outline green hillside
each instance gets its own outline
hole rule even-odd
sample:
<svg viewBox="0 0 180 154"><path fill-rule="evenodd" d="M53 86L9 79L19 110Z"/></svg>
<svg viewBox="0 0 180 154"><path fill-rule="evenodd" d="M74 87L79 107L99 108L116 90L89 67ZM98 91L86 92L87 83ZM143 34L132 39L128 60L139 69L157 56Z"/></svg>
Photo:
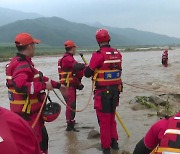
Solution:
<svg viewBox="0 0 180 154"><path fill-rule="evenodd" d="M95 36L94 36L97 29L97 28L85 25L85 24L74 23L57 17L52 17L50 18L41 18L30 20L31 19L17 21L11 24L0 27L0 43L2 43L13 42L16 34L22 32L26 32L30 33L34 36L41 39L42 43L53 46L62 46L65 40L71 39L75 41L78 45L83 46L96 46ZM112 33L113 42L114 44L123 45L128 45L130 41L128 39L124 38L119 35L115 34Z"/></svg>
<svg viewBox="0 0 180 154"><path fill-rule="evenodd" d="M20 11L10 9L6 8L4 8L0 7L0 26L8 24L14 22L18 20L29 19L33 19L41 17L41 15L34 13L28 13Z"/></svg>
<svg viewBox="0 0 180 154"><path fill-rule="evenodd" d="M14 42L14 39L15 35L21 32L27 32L32 34L33 36L38 38L42 40L42 43L47 45L54 46L63 46L64 41L70 39L74 40L77 44L78 45L82 47L92 47L97 46L97 44L95 38L95 33L98 28L97 27L89 26L85 24L76 23L65 20L61 18L55 17L41 17L43 18L32 19L20 20L10 24L6 25L0 27L0 43L10 43ZM112 42L111 40L112 45L123 46L147 45L151 45L180 44L180 39L176 38L172 38L164 35L161 35L153 33L140 31L133 29L125 29L117 28L107 27L110 31Z"/></svg>

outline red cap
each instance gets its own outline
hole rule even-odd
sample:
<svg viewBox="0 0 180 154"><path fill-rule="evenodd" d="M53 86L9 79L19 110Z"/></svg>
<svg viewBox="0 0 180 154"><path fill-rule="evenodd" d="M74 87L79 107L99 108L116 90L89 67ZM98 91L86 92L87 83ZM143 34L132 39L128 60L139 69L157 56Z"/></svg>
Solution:
<svg viewBox="0 0 180 154"><path fill-rule="evenodd" d="M71 40L69 40L64 43L65 48L75 47L79 47L77 46L76 46L74 42Z"/></svg>
<svg viewBox="0 0 180 154"><path fill-rule="evenodd" d="M40 42L40 40L36 39L33 38L30 34L26 33L21 33L17 35L15 39L15 44L18 46L24 46L32 43L37 44L41 43Z"/></svg>

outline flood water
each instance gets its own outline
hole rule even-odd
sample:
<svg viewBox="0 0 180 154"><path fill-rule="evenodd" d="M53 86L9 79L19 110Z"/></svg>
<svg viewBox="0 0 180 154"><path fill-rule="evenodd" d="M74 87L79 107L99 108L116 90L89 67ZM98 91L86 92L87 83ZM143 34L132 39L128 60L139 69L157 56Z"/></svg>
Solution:
<svg viewBox="0 0 180 154"><path fill-rule="evenodd" d="M170 64L168 68L164 68L161 64L161 51L137 52L122 53L123 57L123 73L122 78L125 83L132 84L150 89L154 89L154 91L149 91L135 88L124 84L124 91L121 95L120 101L120 105L117 109L117 111L123 120L131 135L129 139L126 134L122 128L119 122L117 120L117 125L119 137L120 152L111 152L114 154L119 154L124 150L132 152L137 142L143 137L145 133L148 129L154 122L158 120L157 116L148 116L149 113L154 113L156 112L147 109L143 110L133 111L131 108L132 104L128 103L136 96L140 96L167 93L175 93L180 94L180 49L169 51L169 62ZM49 154L100 154L103 152L99 151L100 145L99 139L87 139L88 133L93 129L99 130L99 129L94 109L93 108L93 99L92 102L89 106L88 109L83 112L77 114L76 118L77 126L80 130L80 132L73 132L67 133L65 130L66 126L65 119L65 108L62 104L62 110L61 114L57 120L51 123L46 123L47 128L49 133ZM33 61L36 67L40 70L47 76L54 80L58 80L57 67L57 62L59 57L35 57ZM5 86L5 73L4 69L7 62L2 62L4 63L0 63L0 102L2 107L9 108L9 103L7 95L7 89ZM91 89L91 80L89 79L83 78L83 83L85 87L83 91L78 91L77 102L77 108L80 109L85 106L90 95ZM53 101L56 101L60 103L54 94L51 91L50 95ZM82 62L80 56L74 57L80 62ZM89 61L90 55L84 55ZM60 93L57 91L61 97Z"/></svg>

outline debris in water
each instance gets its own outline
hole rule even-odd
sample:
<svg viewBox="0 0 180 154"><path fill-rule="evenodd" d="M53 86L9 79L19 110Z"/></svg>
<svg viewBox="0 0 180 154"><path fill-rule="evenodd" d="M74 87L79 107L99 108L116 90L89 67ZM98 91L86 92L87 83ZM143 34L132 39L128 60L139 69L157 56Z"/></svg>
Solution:
<svg viewBox="0 0 180 154"><path fill-rule="evenodd" d="M128 151L123 150L122 153L123 154L132 154Z"/></svg>
<svg viewBox="0 0 180 154"><path fill-rule="evenodd" d="M135 111L147 109L147 107L143 105L139 104L136 104L130 108Z"/></svg>
<svg viewBox="0 0 180 154"><path fill-rule="evenodd" d="M99 132L95 130L91 130L88 134L88 135L87 139L91 139L98 138L100 137L100 133Z"/></svg>

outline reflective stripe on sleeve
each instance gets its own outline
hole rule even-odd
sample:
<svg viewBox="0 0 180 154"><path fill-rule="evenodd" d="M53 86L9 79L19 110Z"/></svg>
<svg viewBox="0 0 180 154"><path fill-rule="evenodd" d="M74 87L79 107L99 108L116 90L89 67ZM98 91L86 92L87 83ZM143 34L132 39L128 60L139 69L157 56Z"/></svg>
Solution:
<svg viewBox="0 0 180 154"><path fill-rule="evenodd" d="M12 80L12 76L6 76L7 81L8 80Z"/></svg>
<svg viewBox="0 0 180 154"><path fill-rule="evenodd" d="M35 78L37 78L41 76L39 74L35 74L34 77Z"/></svg>
<svg viewBox="0 0 180 154"><path fill-rule="evenodd" d="M34 85L32 81L31 83L30 90L30 94L34 94Z"/></svg>
<svg viewBox="0 0 180 154"><path fill-rule="evenodd" d="M167 134L176 134L180 135L180 130L174 129L167 129L164 134L164 135Z"/></svg>

